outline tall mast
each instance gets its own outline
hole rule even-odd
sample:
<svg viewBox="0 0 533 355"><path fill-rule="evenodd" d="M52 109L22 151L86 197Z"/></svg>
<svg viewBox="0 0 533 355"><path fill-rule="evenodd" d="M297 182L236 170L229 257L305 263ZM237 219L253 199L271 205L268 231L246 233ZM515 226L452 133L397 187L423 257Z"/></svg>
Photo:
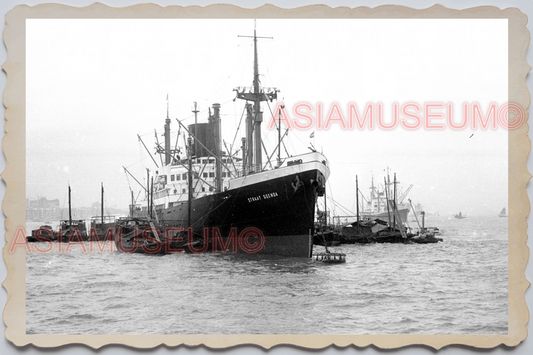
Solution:
<svg viewBox="0 0 533 355"><path fill-rule="evenodd" d="M388 195L391 196L392 194L390 188L391 183L390 180L389 168L387 165L387 183Z"/></svg>
<svg viewBox="0 0 533 355"><path fill-rule="evenodd" d="M359 201L358 197L359 193L358 184L358 177L356 174L356 205L357 223L357 237L359 237L360 231L359 227L360 229L359 222L360 222L359 215Z"/></svg>
<svg viewBox="0 0 533 355"><path fill-rule="evenodd" d="M170 123L171 121L169 117L169 103L168 92L167 95L167 116L165 122L164 130L165 144L165 165L169 165L171 162L171 158L172 158L171 154L170 143Z"/></svg>
<svg viewBox="0 0 533 355"><path fill-rule="evenodd" d="M72 221L71 208L71 188L69 184L68 187L68 195L69 217L69 229L72 225Z"/></svg>
<svg viewBox="0 0 533 355"><path fill-rule="evenodd" d="M374 211L374 203L373 205L374 198L375 186L374 188L373 173L372 176L371 192L370 199L371 207L370 209L373 214ZM379 211L379 203L378 205L378 213Z"/></svg>
<svg viewBox="0 0 533 355"><path fill-rule="evenodd" d="M254 165L259 172L262 168L262 152L261 125L263 118L260 106L260 102L264 101L277 99L277 94L278 90L274 88L260 88L258 63L257 44L257 38L264 38L272 39L272 37L258 37L256 33L255 22L254 23L254 36L238 36L241 37L253 38L254 44L254 65L253 84L251 90L246 88L238 88L234 89L237 93L237 98L247 101L253 102L253 111L250 106L246 105L247 113L247 126L246 141L248 146L247 153L247 161L242 163L247 165L247 171L254 170Z"/></svg>
<svg viewBox="0 0 533 355"><path fill-rule="evenodd" d="M380 200L381 202L379 188L376 189L377 200L377 204L378 210L377 208L378 213L382 212L380 210Z"/></svg>
<svg viewBox="0 0 533 355"><path fill-rule="evenodd" d="M101 227L103 231L104 217L104 192L103 181L101 184Z"/></svg>
<svg viewBox="0 0 533 355"><path fill-rule="evenodd" d="M387 204L388 222L389 230L390 232L391 222L390 205L388 190L387 186L385 190ZM384 176L384 181L386 187L387 185L387 181L385 177Z"/></svg>
<svg viewBox="0 0 533 355"><path fill-rule="evenodd" d="M394 215L393 213L394 226L396 229L396 215L397 211L396 200L396 173L394 173L394 188L393 207Z"/></svg>
<svg viewBox="0 0 533 355"><path fill-rule="evenodd" d="M257 50L257 38L256 34L255 21L254 22L254 70L253 91L255 99L254 102L254 131L255 153L254 151L255 159L255 164L258 169L261 169L262 164L261 137L261 124L263 120L262 116L262 112L260 110L260 103L261 99L259 95L260 94L259 85L258 61Z"/></svg>
<svg viewBox="0 0 533 355"><path fill-rule="evenodd" d="M194 154L195 157L198 157L198 145L196 142L197 136L198 138L197 125L197 115L199 111L197 107L197 102L194 102L194 109L192 112L194 113L195 117L194 135L195 139L194 144L194 148L193 153L192 152L189 156L190 159L192 159L192 155Z"/></svg>

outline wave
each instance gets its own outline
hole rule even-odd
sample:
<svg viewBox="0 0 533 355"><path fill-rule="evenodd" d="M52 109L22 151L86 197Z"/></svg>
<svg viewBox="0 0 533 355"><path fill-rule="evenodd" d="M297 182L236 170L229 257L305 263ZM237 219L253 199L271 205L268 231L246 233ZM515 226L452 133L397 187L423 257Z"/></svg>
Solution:
<svg viewBox="0 0 533 355"><path fill-rule="evenodd" d="M66 318L66 319L77 320L86 320L97 319L97 317L93 315L89 314L73 314Z"/></svg>

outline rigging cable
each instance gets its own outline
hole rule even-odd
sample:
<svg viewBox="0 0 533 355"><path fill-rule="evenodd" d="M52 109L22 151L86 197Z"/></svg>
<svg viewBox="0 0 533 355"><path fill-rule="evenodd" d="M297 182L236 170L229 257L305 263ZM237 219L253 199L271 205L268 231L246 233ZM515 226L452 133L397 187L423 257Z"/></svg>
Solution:
<svg viewBox="0 0 533 355"><path fill-rule="evenodd" d="M233 147L237 136L239 132L243 119L246 108L244 108L240 119L239 124L235 133L235 135L231 145L230 146L230 150L233 151ZM231 155L231 152L229 152L227 153Z"/></svg>

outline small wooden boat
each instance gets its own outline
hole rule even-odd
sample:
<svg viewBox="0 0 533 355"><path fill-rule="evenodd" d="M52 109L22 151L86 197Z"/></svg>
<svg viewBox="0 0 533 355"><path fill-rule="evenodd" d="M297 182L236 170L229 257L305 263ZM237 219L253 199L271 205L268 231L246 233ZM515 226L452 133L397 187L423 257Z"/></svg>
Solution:
<svg viewBox="0 0 533 355"><path fill-rule="evenodd" d="M31 236L27 236L27 242L38 242L53 241L57 240L57 232L53 231L52 227L48 225L43 225L38 228L39 229L32 230Z"/></svg>
<svg viewBox="0 0 533 355"><path fill-rule="evenodd" d="M85 221L83 220L74 220L71 219L67 220L60 220L61 238L61 242L68 242L69 240L75 242L86 241L88 240L88 236ZM79 233L79 236L74 234Z"/></svg>
<svg viewBox="0 0 533 355"><path fill-rule="evenodd" d="M99 240L104 240L105 236L110 228L114 232L116 225L116 216L92 216L90 223L90 228L91 233L95 233Z"/></svg>
<svg viewBox="0 0 533 355"><path fill-rule="evenodd" d="M195 239L189 241L189 238L186 231L176 232L172 232L166 231L164 227L155 223L148 218L144 217L127 217L118 219L116 225L116 231L114 237L114 242L118 251L129 253L158 254L164 254L184 252L190 252L193 246L197 253L204 245L199 240ZM206 251L207 247L202 249Z"/></svg>
<svg viewBox="0 0 533 355"><path fill-rule="evenodd" d="M316 261L326 263L346 263L346 255L343 253L330 253L328 249L328 242L326 238L326 234L323 229L326 224L327 226L327 213L325 213L321 232L316 234L322 239L325 249L325 253L316 253L312 255L313 260ZM331 232L331 235L338 237L338 233ZM326 195L324 192L324 203L326 207ZM335 240L335 242L339 242L340 245L340 240ZM333 239L330 239L330 243L334 241ZM327 208L324 209L327 211Z"/></svg>
<svg viewBox="0 0 533 355"><path fill-rule="evenodd" d="M457 214L453 217L457 219L462 219L466 218L466 215L462 215L462 214L460 211L459 214Z"/></svg>
<svg viewBox="0 0 533 355"><path fill-rule="evenodd" d="M415 237L410 240L410 241L414 243L421 244L436 243L441 242L444 240L441 238L436 238L438 237L427 235L429 236L425 236Z"/></svg>
<svg viewBox="0 0 533 355"><path fill-rule="evenodd" d="M71 188L69 184L68 189L68 203L69 219L60 221L60 231L58 234L58 239L62 242L70 242L68 241L76 242L87 241L88 239L87 230L86 225L84 220L72 220L71 197Z"/></svg>
<svg viewBox="0 0 533 355"><path fill-rule="evenodd" d="M313 260L315 261L319 261L325 263L345 263L346 261L346 254L342 253L333 253L328 252L324 253L321 253L313 254Z"/></svg>

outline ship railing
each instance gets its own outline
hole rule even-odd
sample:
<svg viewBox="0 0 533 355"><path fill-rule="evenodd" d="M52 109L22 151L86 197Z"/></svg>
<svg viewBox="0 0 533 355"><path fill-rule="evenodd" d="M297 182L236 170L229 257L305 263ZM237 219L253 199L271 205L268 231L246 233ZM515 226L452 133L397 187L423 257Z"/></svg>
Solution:
<svg viewBox="0 0 533 355"><path fill-rule="evenodd" d="M270 169L263 169L262 165L260 164L255 164L257 165L252 165L249 169L247 166L244 170L244 172L242 168L240 170L236 171L235 176L237 177L241 177L243 176L261 172Z"/></svg>
<svg viewBox="0 0 533 355"><path fill-rule="evenodd" d="M281 168L289 166L302 164L307 163L313 163L313 162L322 164L328 167L328 163L324 156L319 153L314 152L312 153L307 153L283 158L280 166L278 162L273 162L272 165L275 169ZM243 176L261 172L271 170L273 169L268 168L264 168L270 164L260 166L262 165L253 165L250 167L245 167L243 172L242 165L234 174L235 177L241 177Z"/></svg>

